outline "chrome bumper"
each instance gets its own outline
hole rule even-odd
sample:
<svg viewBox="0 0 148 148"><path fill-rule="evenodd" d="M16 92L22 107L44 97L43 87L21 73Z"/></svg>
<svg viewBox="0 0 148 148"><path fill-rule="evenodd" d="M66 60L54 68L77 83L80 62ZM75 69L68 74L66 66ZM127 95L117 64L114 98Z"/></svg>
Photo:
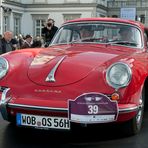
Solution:
<svg viewBox="0 0 148 148"><path fill-rule="evenodd" d="M8 107L13 108L20 108L26 110L42 111L51 112L60 112L67 113L68 111L68 109L66 108L56 108L50 107L36 106L28 105L20 104L16 104L8 103Z"/></svg>
<svg viewBox="0 0 148 148"><path fill-rule="evenodd" d="M5 88L2 92L2 94L0 102L0 109L2 116L4 120L8 120L7 106L13 108L20 108L28 110L36 110L45 111L49 112L47 111L58 112L63 112L67 113L68 111L68 109L66 108L57 108L45 107L35 106L27 105L19 104L15 104L9 103L9 102L11 98L10 94L9 96L10 88ZM119 113L121 114L123 113L127 113L131 112L136 111L142 106L140 104L139 106L123 109L119 109Z"/></svg>
<svg viewBox="0 0 148 148"><path fill-rule="evenodd" d="M8 120L8 116L6 107L8 103L11 98L9 94L10 90L10 88L7 88L3 90L0 102L0 109L2 116L4 120Z"/></svg>
<svg viewBox="0 0 148 148"><path fill-rule="evenodd" d="M48 107L34 106L29 105L17 104L8 103L8 107L13 108L20 108L26 110L37 110L38 112L38 110L42 111L51 112L63 112L68 113L68 108L56 108ZM139 106L123 109L119 109L119 112L120 114L125 113L129 113L135 111L136 111L140 108L142 107L140 105Z"/></svg>

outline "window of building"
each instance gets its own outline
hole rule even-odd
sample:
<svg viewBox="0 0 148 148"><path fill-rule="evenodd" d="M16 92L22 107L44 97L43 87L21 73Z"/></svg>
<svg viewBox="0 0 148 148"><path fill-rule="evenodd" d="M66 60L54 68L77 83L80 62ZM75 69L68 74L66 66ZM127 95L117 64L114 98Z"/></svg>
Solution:
<svg viewBox="0 0 148 148"><path fill-rule="evenodd" d="M3 32L10 30L10 17L12 10L13 9L9 9L8 7L8 9L4 7L3 10L3 14L2 12L3 16L2 22L3 26L3 30L2 28Z"/></svg>
<svg viewBox="0 0 148 148"><path fill-rule="evenodd" d="M40 20L35 20L35 36L41 36L42 31L41 33L41 31L43 27L43 25L45 22L45 20L44 20L38 19Z"/></svg>
<svg viewBox="0 0 148 148"><path fill-rule="evenodd" d="M33 27L33 35L36 36L41 36L41 32L44 25L46 21L49 16L49 14L32 14L33 24L34 24Z"/></svg>
<svg viewBox="0 0 148 148"><path fill-rule="evenodd" d="M14 35L17 35L21 33L21 16L23 15L15 13L14 14Z"/></svg>
<svg viewBox="0 0 148 148"><path fill-rule="evenodd" d="M19 18L15 18L14 21L14 34L17 35L21 33L20 28L20 19Z"/></svg>
<svg viewBox="0 0 148 148"><path fill-rule="evenodd" d="M10 30L9 29L9 16L4 16L3 19L3 32Z"/></svg>

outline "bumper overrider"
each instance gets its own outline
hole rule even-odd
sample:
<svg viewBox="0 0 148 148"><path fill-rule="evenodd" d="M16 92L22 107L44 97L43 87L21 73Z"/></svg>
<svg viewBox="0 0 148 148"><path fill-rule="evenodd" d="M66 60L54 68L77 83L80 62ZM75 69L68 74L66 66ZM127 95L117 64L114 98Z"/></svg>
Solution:
<svg viewBox="0 0 148 148"><path fill-rule="evenodd" d="M10 88L8 88L2 89L1 87L2 95L1 96L0 105L0 109L2 116L4 120L8 120L7 106L8 103L11 98L10 93Z"/></svg>
<svg viewBox="0 0 148 148"><path fill-rule="evenodd" d="M10 101L12 98L11 94L10 93L10 88L6 88L0 91L2 92L1 96L0 105L0 109L2 116L4 120L8 120L9 122L9 114L7 110L7 106L8 107L15 109L19 109L36 111L53 112L60 112L68 114L68 117L70 121L80 123L103 123L97 120L93 120L90 118L95 118L98 116L92 115L92 117L88 117L85 113L85 110L82 115L80 111L80 113L78 112L82 109L82 106L80 107L81 109L77 109L77 110L74 109L78 107L77 104L81 104L84 105L85 103L80 101L83 99L84 101L84 95L82 95L78 97L74 100L69 100L69 107L67 108L60 108L36 106L30 105L18 104L10 103ZM142 106L138 105L140 106L129 105L127 108L127 105L121 105L116 102L113 103L116 104L115 112L116 112L115 118L113 121L119 120L116 118L120 117L120 115L128 114L132 113L136 113L137 110ZM91 107L95 107L90 105L89 108L90 108L89 112L94 111L94 109L96 109L95 111L97 111L96 107L91 109ZM87 99L87 102L90 98L89 96L90 94L91 93L85 95L85 99ZM99 95L101 96L100 99L103 95L103 97L107 98L106 96L101 94L102 95L99 94L98 93L96 98L99 100L98 94ZM103 112L98 115L101 115L102 113L102 117L101 118L106 115ZM86 118L81 120L83 121L82 122L80 121L84 116L84 113ZM110 111L109 115L113 114ZM88 121L92 120L91 121L91 122ZM96 92L95 95L96 97ZM93 102L92 104L94 104ZM93 113L95 114L95 112ZM91 94L92 96L92 93ZM100 110L100 107L99 108ZM87 97L86 96L87 95Z"/></svg>

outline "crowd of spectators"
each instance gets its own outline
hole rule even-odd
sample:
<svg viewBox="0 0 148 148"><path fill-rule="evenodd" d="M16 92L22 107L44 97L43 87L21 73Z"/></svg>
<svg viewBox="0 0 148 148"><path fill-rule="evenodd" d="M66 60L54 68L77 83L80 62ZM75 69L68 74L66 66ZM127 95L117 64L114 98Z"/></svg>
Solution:
<svg viewBox="0 0 148 148"><path fill-rule="evenodd" d="M34 48L43 47L44 45L44 40L43 42L42 37L40 37L38 36L33 38L32 36L28 34L25 36L24 36L20 34L17 36L13 36L13 33L11 31L7 31L2 35L0 35L0 54L15 50L19 49L30 48Z"/></svg>
<svg viewBox="0 0 148 148"><path fill-rule="evenodd" d="M44 43L43 39L42 38L42 37L37 36L33 38L30 34L28 34L25 36L24 36L20 34L17 36L15 36L15 41L16 39L18 43L17 46L18 49L31 48L43 47Z"/></svg>
<svg viewBox="0 0 148 148"><path fill-rule="evenodd" d="M16 36L13 35L13 32L9 31L4 32L3 35L0 35L0 54L2 54L11 51L19 49L29 48L33 48L48 47L53 37L58 29L59 28L54 25L54 22L56 21L52 20L54 19L48 18L42 29L42 33L41 37L39 36L33 37L29 34L24 35L20 34Z"/></svg>

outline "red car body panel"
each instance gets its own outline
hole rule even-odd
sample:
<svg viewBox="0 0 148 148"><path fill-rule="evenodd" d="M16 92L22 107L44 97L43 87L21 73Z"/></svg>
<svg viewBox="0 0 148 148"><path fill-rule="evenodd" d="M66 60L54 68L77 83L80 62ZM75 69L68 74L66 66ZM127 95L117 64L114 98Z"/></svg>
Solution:
<svg viewBox="0 0 148 148"><path fill-rule="evenodd" d="M47 82L41 78L46 78L47 72L46 68L42 67L46 70L42 73L37 73L37 70L30 68L30 66L34 58L30 56L30 61L29 59L23 64L23 59L21 56L17 56L21 59L17 59L17 63L14 57L18 54L21 54L21 52L11 55L7 55L7 60L11 59L10 67L12 67L11 71L16 71L11 73L8 72L8 76L1 80L1 85L11 87L14 98L17 97L17 99L12 99L11 101L12 103L29 105L38 106L42 106L62 108L67 108L67 99L74 99L78 96L84 92L100 92L106 94L111 94L115 91L105 83L103 79L98 81L100 82L94 81L99 77L106 77L101 75L97 73L90 74L96 68L98 72L98 65L100 70L108 65L110 59L110 63L119 58L124 59L129 56L129 52L123 55L123 50L119 51L114 49L114 54L108 53L107 51L106 58L102 57L102 61L100 56L106 53L95 53L88 53L91 51L82 53L82 58L84 55L84 61L87 57L87 54L92 54L94 60L98 56L100 61L96 64L92 61L90 65L87 64L86 69L81 73L83 69L79 68L76 70L79 75L78 76L74 74L75 69L70 69L72 71L67 72L61 79L65 78L65 82L64 87L58 83L58 78L56 83L52 84ZM129 103L138 104L137 100L139 97L138 95L145 77L144 71L142 71L143 67L142 68L140 64L139 71L136 71L136 75L134 79L133 84L131 82L130 87L121 89L121 95L124 99L119 100L122 103ZM67 66L69 70L69 65L66 65L66 61L69 63L69 60L64 60L63 67L62 68ZM57 77L58 77L60 82L60 73L64 74L58 69L57 73ZM130 60L130 56L127 62L134 64L134 59ZM137 87L133 90L133 85L137 82L138 81ZM40 70L38 71L43 71L40 66L34 67ZM18 71L15 70L11 64L16 66L14 67L18 69ZM73 81L67 82L70 78L73 78ZM135 96L131 101L131 95ZM17 82L17 84L11 83L9 82ZM49 92L51 99L48 98ZM138 77L142 80L139 82ZM41 80L37 80L40 76ZM89 80L86 82L84 78ZM31 72L33 73L30 79ZM134 53L132 50L130 54ZM83 58L80 60L84 62ZM110 47L109 50L113 50ZM78 65L82 65L79 62ZM17 68L17 65L21 67ZM143 74L143 80L141 78ZM105 86L100 88L99 86ZM32 96L28 96L29 93ZM76 53L79 55L82 51L80 53ZM17 72L17 77L15 76ZM21 66L18 64L21 63ZM48 49L43 49L46 50ZM74 62L76 65L75 61ZM58 73L59 70L59 75ZM34 74L33 71L34 70Z"/></svg>

